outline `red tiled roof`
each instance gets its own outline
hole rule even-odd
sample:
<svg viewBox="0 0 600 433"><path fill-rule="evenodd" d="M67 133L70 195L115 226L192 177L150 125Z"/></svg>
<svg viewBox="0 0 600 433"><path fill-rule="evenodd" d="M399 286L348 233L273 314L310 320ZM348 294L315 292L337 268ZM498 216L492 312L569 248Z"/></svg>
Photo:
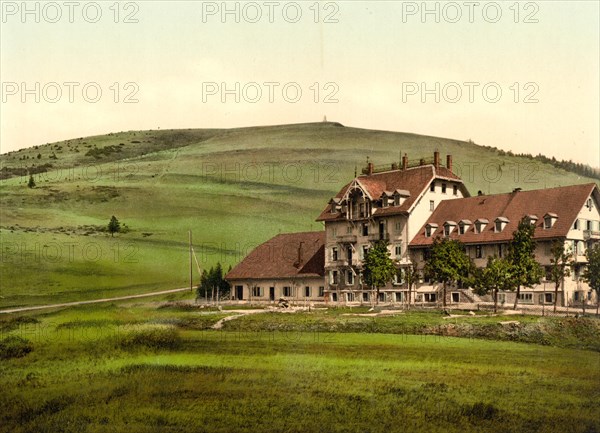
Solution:
<svg viewBox="0 0 600 433"><path fill-rule="evenodd" d="M270 278L274 279L296 277L324 277L324 264L325 258L324 253L325 231L320 232L311 232L289 233L280 234L258 246L225 276L226 280L243 279L259 279ZM301 253L302 259L299 263L299 249L302 245Z"/></svg>
<svg viewBox="0 0 600 433"><path fill-rule="evenodd" d="M359 176L355 179L366 191L373 199L378 199L384 191L407 190L411 195L398 206L391 206L375 210L374 216L388 215L405 213L409 210L423 191L435 178L452 180L462 183L462 180L445 167L440 167L436 169L430 163L429 165L419 166L402 170L395 170ZM331 221L339 219L343 219L340 213L331 213L331 205L328 205L322 212L317 219L317 221ZM342 198L352 183L352 182L344 186L335 197ZM468 195L466 188L463 192Z"/></svg>
<svg viewBox="0 0 600 433"><path fill-rule="evenodd" d="M587 199L594 190L598 193L597 184L589 183L585 184L528 191L520 191L509 193L485 196L480 196L442 201L409 245L414 247L431 245L437 233L442 233L444 222L449 221L469 220L473 222L465 234L460 235L457 226L450 235L450 239L457 239L466 244L506 242L511 240L520 220L527 215L536 215L541 216L535 224L536 228L534 238L539 239L565 238ZM559 217L550 229L544 229L544 214L554 213ZM499 217L506 217L509 221L501 232L496 234L494 221ZM477 219L487 219L489 222L482 233L475 233L474 226ZM434 223L440 227L432 237L425 237L425 225Z"/></svg>

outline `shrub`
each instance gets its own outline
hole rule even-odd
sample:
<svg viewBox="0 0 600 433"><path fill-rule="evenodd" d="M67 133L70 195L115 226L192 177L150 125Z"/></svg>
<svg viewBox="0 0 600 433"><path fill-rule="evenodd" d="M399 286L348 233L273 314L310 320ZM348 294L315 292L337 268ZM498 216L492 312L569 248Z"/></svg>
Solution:
<svg viewBox="0 0 600 433"><path fill-rule="evenodd" d="M10 336L0 341L0 359L7 359L24 357L33 350L33 344L28 340L18 336Z"/></svg>
<svg viewBox="0 0 600 433"><path fill-rule="evenodd" d="M178 348L181 343L181 339L176 329L172 327L160 326L152 327L128 331L120 339L119 344L121 348L129 350L139 348L145 348L157 350L163 349L166 350L172 350Z"/></svg>

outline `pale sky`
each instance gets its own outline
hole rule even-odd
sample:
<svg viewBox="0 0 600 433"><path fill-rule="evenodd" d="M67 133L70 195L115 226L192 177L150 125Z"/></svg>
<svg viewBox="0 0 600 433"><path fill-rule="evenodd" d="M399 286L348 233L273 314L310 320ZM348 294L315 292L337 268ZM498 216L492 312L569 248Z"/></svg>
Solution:
<svg viewBox="0 0 600 433"><path fill-rule="evenodd" d="M219 128L319 121L324 118L349 126L407 132L466 140L517 152L538 153L600 166L599 1L565 2L362 2L194 2L25 2L2 1L0 72L2 86L0 152L71 138L127 130L186 128Z"/></svg>

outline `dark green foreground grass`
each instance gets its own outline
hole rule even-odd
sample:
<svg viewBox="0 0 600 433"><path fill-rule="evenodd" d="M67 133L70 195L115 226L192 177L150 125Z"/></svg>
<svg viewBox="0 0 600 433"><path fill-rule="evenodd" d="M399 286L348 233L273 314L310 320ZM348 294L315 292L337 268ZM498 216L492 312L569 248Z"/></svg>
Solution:
<svg viewBox="0 0 600 433"><path fill-rule="evenodd" d="M3 337L18 335L32 342L34 350L24 356L0 361L0 432L372 432L600 432L600 354L595 351L530 344L433 335L333 332L306 323L345 323L341 310L293 315L261 314L231 321L223 332L207 329L228 312L210 314L178 308L158 308L153 304L123 304L79 308L26 316L1 318ZM437 314L415 312L394 320L410 325L438 323ZM391 326L388 319L351 318L356 323ZM519 318L534 323L538 318ZM496 319L476 318L482 323Z"/></svg>

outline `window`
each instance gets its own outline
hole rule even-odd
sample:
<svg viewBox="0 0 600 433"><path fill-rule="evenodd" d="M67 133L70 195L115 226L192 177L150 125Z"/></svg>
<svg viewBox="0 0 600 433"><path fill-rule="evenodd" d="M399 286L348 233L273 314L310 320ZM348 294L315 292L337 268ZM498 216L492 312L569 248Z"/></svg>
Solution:
<svg viewBox="0 0 600 433"><path fill-rule="evenodd" d="M348 225L350 226L347 226L346 231L347 234L352 234L352 226Z"/></svg>
<svg viewBox="0 0 600 433"><path fill-rule="evenodd" d="M426 225L426 229L425 234L426 237L431 237L435 232L437 228L437 224L431 223Z"/></svg>
<svg viewBox="0 0 600 433"><path fill-rule="evenodd" d="M263 295L263 288L261 287L252 287L252 296L255 297L262 297Z"/></svg>
<svg viewBox="0 0 600 433"><path fill-rule="evenodd" d="M424 297L425 302L436 302L437 298L436 293L426 293L425 292Z"/></svg>
<svg viewBox="0 0 600 433"><path fill-rule="evenodd" d="M362 295L363 302L369 302L370 296L371 295L367 292L363 292Z"/></svg>
<svg viewBox="0 0 600 433"><path fill-rule="evenodd" d="M451 298L453 303L459 303L460 301L460 293L458 292L452 292L451 294Z"/></svg>
<svg viewBox="0 0 600 433"><path fill-rule="evenodd" d="M459 227L459 233L460 235L464 235L466 231L466 227L465 224L460 224Z"/></svg>
<svg viewBox="0 0 600 433"><path fill-rule="evenodd" d="M395 256L397 257L401 257L402 253L402 244L396 244L394 249L395 251Z"/></svg>
<svg viewBox="0 0 600 433"><path fill-rule="evenodd" d="M362 226L362 234L363 236L367 236L368 234L368 224L364 223Z"/></svg>
<svg viewBox="0 0 600 433"><path fill-rule="evenodd" d="M324 297L324 293L325 289L324 286L319 286L318 296L320 297Z"/></svg>
<svg viewBox="0 0 600 433"><path fill-rule="evenodd" d="M337 247L332 247L331 251L332 255L331 256L333 261L337 261L338 259L338 251Z"/></svg>
<svg viewBox="0 0 600 433"><path fill-rule="evenodd" d="M402 269L398 269L396 273L393 276L393 278L392 283L395 285L401 285L403 282L403 273Z"/></svg>
<svg viewBox="0 0 600 433"><path fill-rule="evenodd" d="M546 214L548 215L544 216L544 229L548 229L552 228L557 218L556 214Z"/></svg>
<svg viewBox="0 0 600 433"><path fill-rule="evenodd" d="M304 295L306 297L310 297L311 295L311 290L310 286L305 286Z"/></svg>
<svg viewBox="0 0 600 433"><path fill-rule="evenodd" d="M441 190L442 193L445 194L446 194L446 190L447 186L446 183L442 183Z"/></svg>
<svg viewBox="0 0 600 433"><path fill-rule="evenodd" d="M330 284L334 284L334 285L338 284L338 271L330 271Z"/></svg>
<svg viewBox="0 0 600 433"><path fill-rule="evenodd" d="M333 302L337 302L337 293L332 293L332 300Z"/></svg>
<svg viewBox="0 0 600 433"><path fill-rule="evenodd" d="M520 293L518 298L520 303L521 302L527 304L532 304L533 302L533 293Z"/></svg>
<svg viewBox="0 0 600 433"><path fill-rule="evenodd" d="M577 291L575 291L574 294L574 301L579 302L577 301L581 301L582 297L581 296L581 292Z"/></svg>
<svg viewBox="0 0 600 433"><path fill-rule="evenodd" d="M579 219L576 219L574 223L573 228L575 230L579 230L580 228L580 226Z"/></svg>
<svg viewBox="0 0 600 433"><path fill-rule="evenodd" d="M396 233L400 233L401 231L401 224L399 221L395 223L395 231Z"/></svg>
<svg viewBox="0 0 600 433"><path fill-rule="evenodd" d="M284 286L283 289L283 296L286 297L293 297L293 288L289 286Z"/></svg>
<svg viewBox="0 0 600 433"><path fill-rule="evenodd" d="M364 216L365 218L365 205L364 203L360 203L359 206L359 217L363 218Z"/></svg>
<svg viewBox="0 0 600 433"><path fill-rule="evenodd" d="M435 182L432 182L430 185L430 190L431 192L435 192Z"/></svg>
<svg viewBox="0 0 600 433"><path fill-rule="evenodd" d="M453 185L453 195L456 195L454 196L458 195L458 189L457 185Z"/></svg>
<svg viewBox="0 0 600 433"><path fill-rule="evenodd" d="M475 257L478 258L482 258L482 246L480 245L476 245L475 248Z"/></svg>
<svg viewBox="0 0 600 433"><path fill-rule="evenodd" d="M543 293L538 295L538 303L541 304L553 304L554 300L554 293Z"/></svg>
<svg viewBox="0 0 600 433"><path fill-rule="evenodd" d="M337 236L337 228L335 227L333 227L331 231L332 231L332 236L335 237Z"/></svg>
<svg viewBox="0 0 600 433"><path fill-rule="evenodd" d="M586 230L591 231L592 229L592 222L591 220L587 220L586 225Z"/></svg>
<svg viewBox="0 0 600 433"><path fill-rule="evenodd" d="M495 232L499 233L500 232L502 231L503 227L502 221L496 221L495 224Z"/></svg>
<svg viewBox="0 0 600 433"><path fill-rule="evenodd" d="M404 293L402 292L395 292L395 301L398 302L404 302Z"/></svg>
<svg viewBox="0 0 600 433"><path fill-rule="evenodd" d="M394 206L399 206L400 204L400 197L399 195L395 195L394 198Z"/></svg>
<svg viewBox="0 0 600 433"><path fill-rule="evenodd" d="M500 304L504 304L506 301L506 294L504 293L498 293L498 301Z"/></svg>
<svg viewBox="0 0 600 433"><path fill-rule="evenodd" d="M383 292L381 292L378 294L378 298L379 302L385 302L385 293Z"/></svg>
<svg viewBox="0 0 600 433"><path fill-rule="evenodd" d="M368 254L369 248L367 245L363 245L362 249L363 259L366 258L367 254Z"/></svg>
<svg viewBox="0 0 600 433"><path fill-rule="evenodd" d="M347 302L354 302L355 297L354 294L355 293L346 293L346 298Z"/></svg>
<svg viewBox="0 0 600 433"><path fill-rule="evenodd" d="M430 202L430 211L434 211L435 207L435 203L432 199Z"/></svg>
<svg viewBox="0 0 600 433"><path fill-rule="evenodd" d="M354 274L352 270L348 270L346 274L346 284L349 285L353 285L354 283Z"/></svg>
<svg viewBox="0 0 600 433"><path fill-rule="evenodd" d="M498 257L502 259L504 251L502 243L497 245Z"/></svg>

